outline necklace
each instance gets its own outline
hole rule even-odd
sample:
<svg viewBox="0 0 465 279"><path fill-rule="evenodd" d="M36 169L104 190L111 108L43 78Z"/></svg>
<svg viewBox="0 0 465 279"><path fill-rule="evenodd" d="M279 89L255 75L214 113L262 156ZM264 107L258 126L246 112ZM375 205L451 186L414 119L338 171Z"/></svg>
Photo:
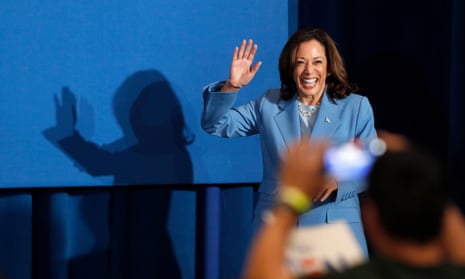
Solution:
<svg viewBox="0 0 465 279"><path fill-rule="evenodd" d="M302 117L311 117L313 113L314 113L318 110L319 106L319 104L310 106L306 106L298 102L298 108L299 112Z"/></svg>

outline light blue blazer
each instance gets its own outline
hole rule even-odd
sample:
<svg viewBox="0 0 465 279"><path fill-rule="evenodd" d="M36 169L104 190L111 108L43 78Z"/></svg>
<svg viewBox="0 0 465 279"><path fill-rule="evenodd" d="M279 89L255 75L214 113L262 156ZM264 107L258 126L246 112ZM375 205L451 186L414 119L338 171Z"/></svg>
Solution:
<svg viewBox="0 0 465 279"><path fill-rule="evenodd" d="M222 137L236 137L260 134L260 138L263 161L263 176L259 189L259 199L257 203L255 213L257 217L272 204L272 197L276 193L278 183L277 170L281 155L291 143L302 137L296 97L286 101L281 98L279 89L270 89L263 95L245 104L234 107L238 93L218 93L219 88L223 85L223 82L217 82L206 86L203 93L203 108L201 120L202 128L208 133ZM332 102L325 90L311 135L312 139L328 139L335 143L341 143L357 138L363 141L368 141L376 137L373 111L367 97L352 93L345 98ZM366 244L362 226L358 194L365 190L365 185L361 182L343 182L338 185L337 195L322 203L315 203L313 209L299 218L299 225L306 225L328 223L340 220L348 222L366 253Z"/></svg>

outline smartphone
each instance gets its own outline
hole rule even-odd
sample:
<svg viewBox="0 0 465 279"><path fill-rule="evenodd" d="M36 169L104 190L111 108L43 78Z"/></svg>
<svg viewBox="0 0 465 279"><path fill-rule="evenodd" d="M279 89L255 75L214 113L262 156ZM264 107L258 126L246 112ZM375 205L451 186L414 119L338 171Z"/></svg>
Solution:
<svg viewBox="0 0 465 279"><path fill-rule="evenodd" d="M330 146L324 155L324 163L325 171L339 181L360 180L366 178L370 171L377 157L383 154L386 149L385 143L380 139L374 139L366 144L351 141Z"/></svg>

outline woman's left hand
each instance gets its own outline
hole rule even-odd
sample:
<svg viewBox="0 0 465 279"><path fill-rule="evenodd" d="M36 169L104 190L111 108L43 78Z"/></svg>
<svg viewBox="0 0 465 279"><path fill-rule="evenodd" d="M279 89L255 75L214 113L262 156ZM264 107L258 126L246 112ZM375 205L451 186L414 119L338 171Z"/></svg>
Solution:
<svg viewBox="0 0 465 279"><path fill-rule="evenodd" d="M338 185L335 179L329 179L326 184L322 187L321 191L317 194L313 200L314 202L317 201L323 202L326 201L331 194L338 189Z"/></svg>

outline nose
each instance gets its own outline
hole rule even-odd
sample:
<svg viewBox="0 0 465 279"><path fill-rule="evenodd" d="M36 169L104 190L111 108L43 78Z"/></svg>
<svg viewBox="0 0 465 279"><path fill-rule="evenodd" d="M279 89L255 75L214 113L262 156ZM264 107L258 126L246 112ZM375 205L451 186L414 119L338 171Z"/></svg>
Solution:
<svg viewBox="0 0 465 279"><path fill-rule="evenodd" d="M307 73L311 73L313 68L313 67L312 63L308 62L305 64L305 72Z"/></svg>

